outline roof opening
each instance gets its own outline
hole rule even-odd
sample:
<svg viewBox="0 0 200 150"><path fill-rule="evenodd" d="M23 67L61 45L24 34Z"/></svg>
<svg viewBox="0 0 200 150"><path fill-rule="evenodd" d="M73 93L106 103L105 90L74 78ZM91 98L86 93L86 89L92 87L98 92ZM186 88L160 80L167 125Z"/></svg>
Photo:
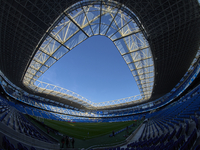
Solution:
<svg viewBox="0 0 200 150"><path fill-rule="evenodd" d="M94 36L89 38L85 41L77 46L73 50L63 57L42 75L39 79L41 81L58 86L59 86L79 94L88 99L96 103L128 97L140 94L138 87L128 67L118 51L116 47L110 39L104 36Z"/></svg>
<svg viewBox="0 0 200 150"><path fill-rule="evenodd" d="M25 74L23 82L26 86L38 92L60 96L69 100L73 97L72 100L81 101L81 104L86 103L79 99L85 99L80 95L68 90L56 86L41 82L37 79L62 57L67 54L85 40L95 35L102 35L108 37L114 44L134 77L139 89L142 99L147 101L151 96L154 83L154 65L149 44L145 37L146 37L145 30L136 15L132 12L124 5L114 1L93 1L87 0L76 3L64 11L55 21L44 36L40 45ZM132 99L128 98L130 101L134 101ZM125 99L123 102L128 103ZM64 91L64 95L62 91Z"/></svg>

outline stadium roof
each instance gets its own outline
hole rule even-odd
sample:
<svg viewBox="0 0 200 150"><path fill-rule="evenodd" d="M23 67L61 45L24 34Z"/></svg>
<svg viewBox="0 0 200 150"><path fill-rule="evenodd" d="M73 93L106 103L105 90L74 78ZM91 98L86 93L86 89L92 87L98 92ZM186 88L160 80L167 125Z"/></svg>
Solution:
<svg viewBox="0 0 200 150"><path fill-rule="evenodd" d="M142 32L148 42L152 53L154 66L154 82L151 88L152 92L150 100L153 100L169 92L180 80L187 71L195 56L199 48L200 38L199 34L200 32L200 7L197 0L181 0L177 1L167 0L163 1L159 0L118 0L118 2L124 5L115 6L119 9L122 6L126 7L134 13L142 26L139 30L144 29ZM14 1L16 0L1 0L0 13L1 21L0 28L1 32L0 41L0 69L9 80L18 86L30 93L35 93L24 85L23 80L27 70L36 53L46 38L44 38L49 29L58 17L68 8L77 2L80 2L77 0L69 0L51 1L47 2L40 0L36 1L22 0ZM100 4L110 2L107 0L102 0ZM56 98L45 94L39 94L47 97ZM84 10L83 5L79 5L80 9ZM98 3L98 1L89 1L89 2ZM68 16L67 11L64 16ZM70 21L74 22L73 17ZM124 39L126 36L120 38Z"/></svg>

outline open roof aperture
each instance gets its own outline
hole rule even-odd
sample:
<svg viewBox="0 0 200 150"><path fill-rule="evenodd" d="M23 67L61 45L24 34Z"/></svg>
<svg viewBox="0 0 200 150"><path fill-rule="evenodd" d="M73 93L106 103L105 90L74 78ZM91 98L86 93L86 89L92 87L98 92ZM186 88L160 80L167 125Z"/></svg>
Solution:
<svg viewBox="0 0 200 150"><path fill-rule="evenodd" d="M39 47L26 72L23 81L24 85L38 92L49 94L75 101L79 103L84 104L88 107L92 106L96 107L97 105L77 94L65 89L39 81L38 78L64 55L66 54L79 44L88 38L94 35L104 35L111 39L119 51L133 75L137 84L141 94L140 99L146 100L150 98L152 93L154 82L154 65L150 48L145 36L145 31L137 16L125 6L114 1L82 1L73 5L61 14L49 29L42 40L41 46Z"/></svg>

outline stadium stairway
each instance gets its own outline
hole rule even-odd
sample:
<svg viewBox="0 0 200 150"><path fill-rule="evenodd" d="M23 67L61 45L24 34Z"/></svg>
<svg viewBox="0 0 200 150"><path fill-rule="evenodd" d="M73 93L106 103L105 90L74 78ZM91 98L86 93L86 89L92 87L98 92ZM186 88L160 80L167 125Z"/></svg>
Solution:
<svg viewBox="0 0 200 150"><path fill-rule="evenodd" d="M127 145L139 139L145 128L145 124L142 124L137 130L134 136L132 136L134 137L130 139L127 144L126 144L122 146L119 147L121 148L125 148L123 149L127 148Z"/></svg>

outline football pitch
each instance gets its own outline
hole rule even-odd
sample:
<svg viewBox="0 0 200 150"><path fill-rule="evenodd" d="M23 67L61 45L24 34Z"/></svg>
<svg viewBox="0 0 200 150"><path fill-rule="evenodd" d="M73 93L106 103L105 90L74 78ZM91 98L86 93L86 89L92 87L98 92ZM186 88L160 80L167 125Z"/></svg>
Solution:
<svg viewBox="0 0 200 150"><path fill-rule="evenodd" d="M59 135L55 135L51 131L50 135L57 139L59 141L61 141L62 137L67 135L67 136L76 138L75 139L75 148L88 148L92 146L109 146L116 145L116 144L124 142L127 137L128 136L141 124L143 120L131 121L124 122L100 123L76 123L60 121L46 119L42 119L42 122L46 125L56 130L61 134ZM127 130L125 130L117 134L113 137L109 137L109 135L112 135L113 130L115 133L123 129L126 129L126 127L132 125L133 125L130 129L129 127L127 132ZM46 133L46 129L42 129L45 131Z"/></svg>
<svg viewBox="0 0 200 150"><path fill-rule="evenodd" d="M85 139L89 139L94 138L100 136L112 134L112 130L116 132L130 125L135 124L137 125L137 122L133 121L125 122L121 122L103 123L73 123L60 121L50 120L44 120L44 124L59 131L61 133L68 136L72 136L76 138L84 140Z"/></svg>

